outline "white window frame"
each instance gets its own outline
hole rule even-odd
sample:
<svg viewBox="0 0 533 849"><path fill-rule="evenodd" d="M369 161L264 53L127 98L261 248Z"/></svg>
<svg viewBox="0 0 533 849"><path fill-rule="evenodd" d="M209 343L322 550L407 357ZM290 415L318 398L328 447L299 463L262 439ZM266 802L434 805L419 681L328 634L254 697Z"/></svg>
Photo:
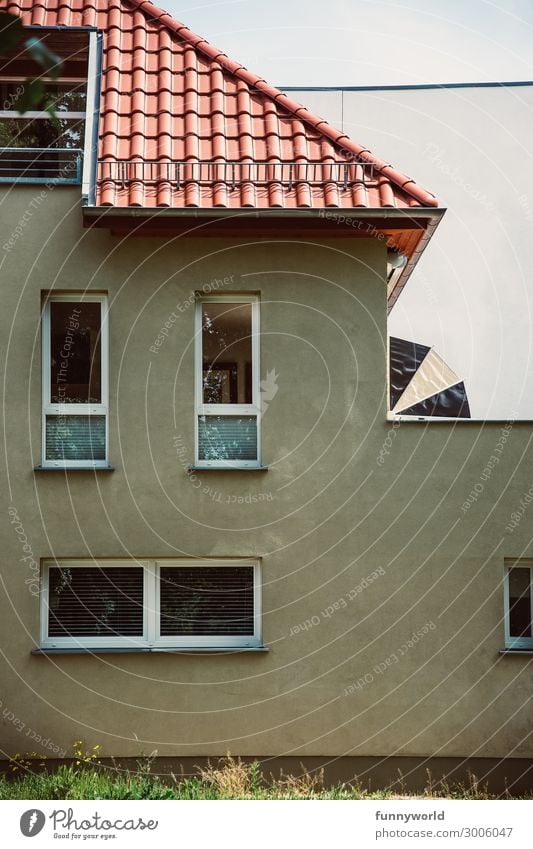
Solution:
<svg viewBox="0 0 533 849"><path fill-rule="evenodd" d="M257 648L262 646L261 565L259 559L238 559L122 560L44 560L42 566L40 645L42 649L77 649L118 648L142 649L211 648ZM142 637L109 636L101 637L48 637L49 591L49 568L90 568L133 567L144 568L144 612ZM181 566L190 568L254 566L254 635L188 636L169 637L160 635L160 568Z"/></svg>
<svg viewBox="0 0 533 849"><path fill-rule="evenodd" d="M48 295L43 306L42 321L42 455L41 468L107 468L109 464L109 424L108 407L109 379L108 375L109 365L108 298L105 294L93 294L68 292ZM101 365L101 402L97 404L51 404L51 325L50 304L56 302L70 303L87 302L101 303L101 327L100 331ZM66 416L82 415L89 416L105 416L105 445L106 451L104 460L47 460L46 455L46 418L53 415Z"/></svg>
<svg viewBox="0 0 533 849"><path fill-rule="evenodd" d="M195 457L194 464L196 468L261 468L261 430L260 387L260 296L247 294L198 295L195 307ZM230 304L235 303L250 303L252 307L252 325L251 330L252 352L252 404L204 404L203 395L202 307L204 303ZM257 437L257 460L199 460L199 416L247 416L256 418Z"/></svg>
<svg viewBox="0 0 533 849"><path fill-rule="evenodd" d="M531 608L530 613L532 625L533 623L533 560L525 559L512 561L506 560L505 565L504 592L504 614L505 636L505 644L506 648L515 649L529 649L533 650L533 637L514 637L510 635L510 603L509 578L511 569L518 568L522 568L529 571L530 587L530 596Z"/></svg>
<svg viewBox="0 0 533 849"><path fill-rule="evenodd" d="M102 33L93 32L89 33L89 50L87 78L85 129L85 139L82 172L82 197L87 198L96 192L96 169L98 153L98 133L101 78L101 62L103 38Z"/></svg>
<svg viewBox="0 0 533 849"><path fill-rule="evenodd" d="M144 568L147 564L142 561L130 560L121 561L105 560L100 561L68 560L44 560L42 566L41 618L40 629L40 647L45 648L84 648L88 649L105 648L142 648L147 645L148 637L146 610L150 597L150 575L145 567L144 572L144 602L143 637L124 636L110 637L80 637L76 636L62 637L48 636L49 592L49 578L50 568L74 569L79 568L99 568L135 567Z"/></svg>

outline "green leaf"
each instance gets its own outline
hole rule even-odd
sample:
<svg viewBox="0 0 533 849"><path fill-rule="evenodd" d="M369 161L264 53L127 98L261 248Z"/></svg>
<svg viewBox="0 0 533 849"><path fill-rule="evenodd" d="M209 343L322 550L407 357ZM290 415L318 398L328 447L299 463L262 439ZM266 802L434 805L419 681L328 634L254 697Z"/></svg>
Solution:
<svg viewBox="0 0 533 849"><path fill-rule="evenodd" d="M48 49L46 45L39 39L32 37L26 41L26 46L29 52L36 62L40 64L46 74L54 79L58 78L62 68L63 63L61 58Z"/></svg>
<svg viewBox="0 0 533 849"><path fill-rule="evenodd" d="M19 113L23 114L27 111L32 110L36 110L40 108L45 94L45 87L43 83L40 79L33 79L25 81L23 92L15 103L15 107Z"/></svg>
<svg viewBox="0 0 533 849"><path fill-rule="evenodd" d="M5 12L0 12L0 56L9 52L19 44L23 36L23 27L21 18L15 15Z"/></svg>

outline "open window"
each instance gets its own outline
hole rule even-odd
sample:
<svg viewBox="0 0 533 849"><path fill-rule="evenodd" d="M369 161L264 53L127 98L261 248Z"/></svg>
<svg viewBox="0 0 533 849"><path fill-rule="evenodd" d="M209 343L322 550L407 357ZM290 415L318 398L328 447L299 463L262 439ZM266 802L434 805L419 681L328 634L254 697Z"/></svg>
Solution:
<svg viewBox="0 0 533 849"><path fill-rule="evenodd" d="M261 587L259 562L250 560L190 561L91 561L74 560L69 561L46 561L43 566L43 586L41 614L41 647L46 648L160 648L253 648L261 645Z"/></svg>
<svg viewBox="0 0 533 849"><path fill-rule="evenodd" d="M27 27L28 35L37 38L62 60L60 78L56 79L44 73L25 50L18 50L0 60L0 182L71 184L89 183L94 166L92 161L95 144L93 136L96 115L99 84L96 70L99 45L97 33L74 29L54 30ZM19 101L24 95L28 77L34 77L42 84L44 95L33 111L18 112Z"/></svg>
<svg viewBox="0 0 533 849"><path fill-rule="evenodd" d="M108 466L107 436L108 386L108 347L107 298L103 295L60 294L48 296L43 313L43 430L42 467L87 468Z"/></svg>
<svg viewBox="0 0 533 849"><path fill-rule="evenodd" d="M514 649L533 649L533 562L519 560L506 564L505 587L505 633L506 647Z"/></svg>
<svg viewBox="0 0 533 849"><path fill-rule="evenodd" d="M198 301L196 307L196 452L195 465L199 467L244 468L260 466L260 405L259 366L259 300L257 296L206 296Z"/></svg>

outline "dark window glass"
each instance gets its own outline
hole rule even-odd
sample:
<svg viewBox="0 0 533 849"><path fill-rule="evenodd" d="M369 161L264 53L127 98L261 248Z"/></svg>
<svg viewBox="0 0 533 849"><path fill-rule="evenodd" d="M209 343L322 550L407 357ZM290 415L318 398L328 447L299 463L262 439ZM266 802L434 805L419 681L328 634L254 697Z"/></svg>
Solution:
<svg viewBox="0 0 533 849"><path fill-rule="evenodd" d="M207 303L202 304L202 347L203 369L203 404L252 404L252 305L248 303Z"/></svg>
<svg viewBox="0 0 533 849"><path fill-rule="evenodd" d="M101 320L101 304L97 302L50 302L51 330L51 403L55 404L102 403L101 373L101 346L100 342Z"/></svg>
<svg viewBox="0 0 533 849"><path fill-rule="evenodd" d="M509 572L509 603L510 637L532 637L531 611L531 573L529 568L512 568Z"/></svg>
<svg viewBox="0 0 533 849"><path fill-rule="evenodd" d="M142 636L143 632L143 569L139 567L124 567L102 568L92 567L54 568L49 569L49 637L57 637Z"/></svg>
<svg viewBox="0 0 533 849"><path fill-rule="evenodd" d="M48 106L52 106L55 112L86 112L86 81L75 82L43 81L45 93L42 102L32 107L32 111L42 111ZM5 111L16 110L18 101L24 95L25 87L25 80L14 80L0 81L0 110Z"/></svg>
<svg viewBox="0 0 533 849"><path fill-rule="evenodd" d="M45 87L47 100L51 103L56 114L61 114L61 112L86 112L86 82L72 83L48 82Z"/></svg>
<svg viewBox="0 0 533 849"><path fill-rule="evenodd" d="M160 580L161 614L160 630L162 636L195 636L254 635L254 568L250 567L228 567L162 567Z"/></svg>
<svg viewBox="0 0 533 849"><path fill-rule="evenodd" d="M5 147L10 148L83 149L85 125L85 119L64 119L57 117L46 119L0 118L0 148Z"/></svg>

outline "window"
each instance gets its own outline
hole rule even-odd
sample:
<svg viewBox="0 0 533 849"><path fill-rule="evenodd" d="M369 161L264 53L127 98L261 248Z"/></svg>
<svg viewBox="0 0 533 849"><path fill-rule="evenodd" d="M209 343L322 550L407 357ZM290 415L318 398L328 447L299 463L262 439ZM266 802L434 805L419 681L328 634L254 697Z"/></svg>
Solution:
<svg viewBox="0 0 533 849"><path fill-rule="evenodd" d="M533 600L532 581L533 565L523 561L514 561L511 565L507 566L505 580L505 626L506 646L510 648L528 648L533 649Z"/></svg>
<svg viewBox="0 0 533 849"><path fill-rule="evenodd" d="M54 81L42 78L44 92L42 111L27 111L21 114L16 110L19 98L24 91L25 81L23 77L13 78L0 77L0 181L7 182L19 181L80 183L82 174L82 157L85 141L85 134L87 99L87 79ZM53 110L53 115L45 110L48 103Z"/></svg>
<svg viewBox="0 0 533 849"><path fill-rule="evenodd" d="M94 203L101 77L102 33L93 30L76 27L39 27L30 32L34 46L36 41L52 54L60 57L61 65L50 69L32 84L31 97L26 87L26 78L33 78L37 68L31 51L20 45L4 54L0 62L0 182L54 183L81 184L83 197L90 203ZM19 106L30 105L30 110L21 114L17 111ZM59 74L59 79L54 79L56 70Z"/></svg>
<svg viewBox="0 0 533 849"><path fill-rule="evenodd" d="M259 339L259 300L257 296L207 296L197 301L196 328L196 451L195 466L244 468L260 466L260 434Z"/></svg>
<svg viewBox="0 0 533 849"><path fill-rule="evenodd" d="M72 295L50 295L45 304L43 316L43 467L104 467L108 465L107 448L107 371L108 357L107 298L102 295Z"/></svg>
<svg viewBox="0 0 533 849"><path fill-rule="evenodd" d="M260 609L260 574L258 561L238 560L234 561L103 561L100 565L83 561L48 562L44 564L41 622L41 645L45 648L111 648L115 646L124 648L235 647L255 647L261 644Z"/></svg>

